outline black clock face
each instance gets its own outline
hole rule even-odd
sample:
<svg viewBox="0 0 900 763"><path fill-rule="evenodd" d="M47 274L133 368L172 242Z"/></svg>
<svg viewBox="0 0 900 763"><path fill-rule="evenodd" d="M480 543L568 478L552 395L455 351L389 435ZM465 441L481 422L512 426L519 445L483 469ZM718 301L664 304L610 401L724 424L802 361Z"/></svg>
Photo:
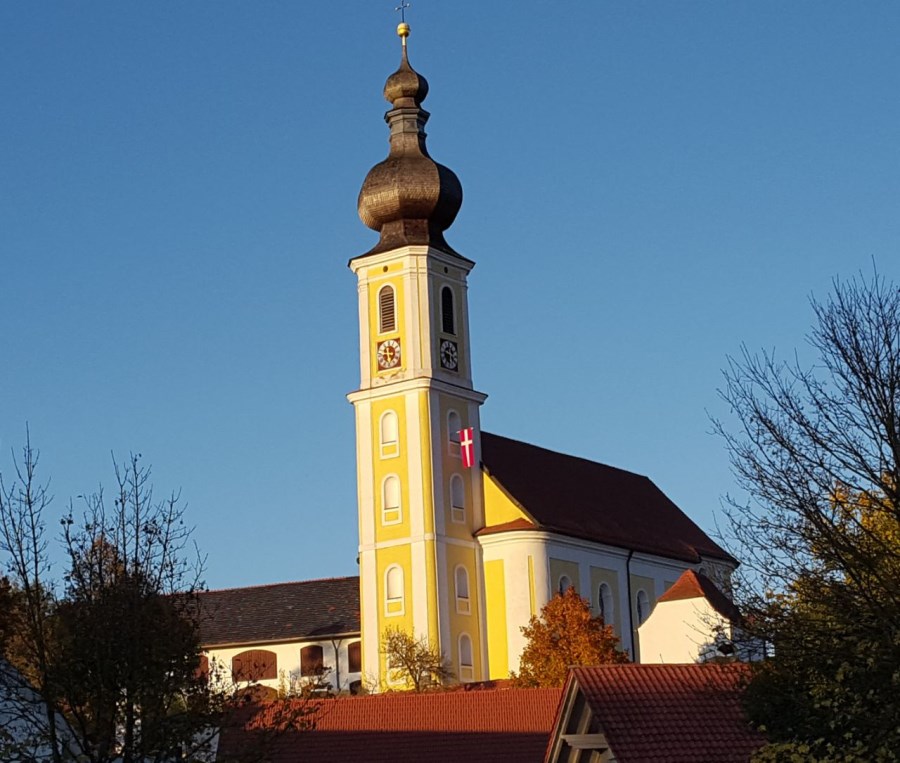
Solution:
<svg viewBox="0 0 900 763"><path fill-rule="evenodd" d="M376 352L378 367L383 370L394 368L399 365L401 350L399 341L394 339L391 339L378 343Z"/></svg>
<svg viewBox="0 0 900 763"><path fill-rule="evenodd" d="M450 340L442 340L440 347L440 356L441 366L446 369L454 371L458 369L458 351L457 344Z"/></svg>

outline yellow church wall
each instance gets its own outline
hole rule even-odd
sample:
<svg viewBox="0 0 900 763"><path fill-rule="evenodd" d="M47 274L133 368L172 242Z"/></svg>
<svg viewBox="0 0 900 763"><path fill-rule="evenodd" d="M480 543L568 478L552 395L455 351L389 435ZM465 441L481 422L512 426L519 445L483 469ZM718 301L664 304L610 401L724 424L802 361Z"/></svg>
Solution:
<svg viewBox="0 0 900 763"><path fill-rule="evenodd" d="M598 616L600 612L599 591L601 584L606 583L610 588L612 594L611 598L612 612L607 614L606 625L612 625L616 635L621 639L621 627L623 618L620 609L619 599L620 595L618 571L590 566L591 591L590 598L593 611Z"/></svg>
<svg viewBox="0 0 900 763"><path fill-rule="evenodd" d="M386 628L397 628L414 635L412 597L412 568L411 549L407 544L378 549L376 556L376 573L378 577L378 587L377 616L379 639L379 645ZM389 608L387 600L386 579L387 570L394 565L398 565L403 571L403 604L399 611L394 607ZM379 673L383 676L387 675L386 661L379 648ZM369 665L362 665L365 671L369 670Z"/></svg>
<svg viewBox="0 0 900 763"><path fill-rule="evenodd" d="M563 575L567 576L578 594L582 595L580 582L579 567L578 563L566 560L551 558L549 560L550 574L551 596L560 592L559 581Z"/></svg>
<svg viewBox="0 0 900 763"><path fill-rule="evenodd" d="M481 649L481 632L479 624L481 608L481 603L479 599L477 558L475 549L453 544L445 544L447 592L447 610L450 624L451 644L445 646L445 652L452 661L454 672L459 680L476 680L482 678ZM459 638L464 632L471 639L473 656L473 674L468 677L462 674L460 669ZM456 572L460 566L466 569L468 580L468 613L463 607L457 597Z"/></svg>
<svg viewBox="0 0 900 763"><path fill-rule="evenodd" d="M427 487L424 492L422 509L423 515L423 531L430 534L435 532L434 519L434 509L433 498L434 492L431 488L434 478L430 454L433 434L431 429L430 420L429 394L424 391L416 393L416 403L418 411L420 445L422 476L422 484ZM433 553L428 556L433 557Z"/></svg>
<svg viewBox="0 0 900 763"><path fill-rule="evenodd" d="M483 484L485 519L485 526L489 527L506 523L519 519L527 519L526 515L521 511L488 475L483 475Z"/></svg>
<svg viewBox="0 0 900 763"><path fill-rule="evenodd" d="M409 491L409 469L406 443L407 421L405 397L401 396L374 400L371 404L371 436L373 458L372 483L371 493L374 498L375 530L376 543L401 539L410 536L410 513L413 508ZM400 483L400 521L386 523L383 512L383 488L385 480L389 475L396 475ZM396 456L381 457L381 418L388 411L393 411L398 417L398 444Z"/></svg>
<svg viewBox="0 0 900 763"><path fill-rule="evenodd" d="M485 608L487 616L487 638L489 661L490 679L506 679L509 675L509 662L507 632L507 611L504 561L501 559L484 562L485 594Z"/></svg>

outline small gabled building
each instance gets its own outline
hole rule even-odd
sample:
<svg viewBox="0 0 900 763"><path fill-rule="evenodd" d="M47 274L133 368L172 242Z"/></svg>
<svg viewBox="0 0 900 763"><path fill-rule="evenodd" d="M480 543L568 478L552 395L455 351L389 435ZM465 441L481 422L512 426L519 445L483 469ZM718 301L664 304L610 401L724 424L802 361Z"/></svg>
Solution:
<svg viewBox="0 0 900 763"><path fill-rule="evenodd" d="M359 577L343 577L208 591L200 594L200 632L206 665L215 661L219 670L236 683L251 682L274 690L306 681L316 681L335 691L356 691L361 681Z"/></svg>
<svg viewBox="0 0 900 763"><path fill-rule="evenodd" d="M689 568L660 598L651 615L638 629L641 663L662 663L673 664L699 662L725 658L747 661L762 659L765 651L759 642L748 638L741 629L742 617L732 600L705 575Z"/></svg>
<svg viewBox="0 0 900 763"><path fill-rule="evenodd" d="M766 741L762 734L751 727L743 711L741 696L748 673L746 664L733 663L693 665L616 665L572 669L566 684L544 763L746 763Z"/></svg>

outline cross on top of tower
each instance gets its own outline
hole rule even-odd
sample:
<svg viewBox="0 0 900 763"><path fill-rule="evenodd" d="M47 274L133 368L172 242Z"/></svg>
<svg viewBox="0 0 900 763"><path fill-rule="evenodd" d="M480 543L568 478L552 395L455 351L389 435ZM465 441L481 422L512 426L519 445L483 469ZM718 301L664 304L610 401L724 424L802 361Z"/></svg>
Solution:
<svg viewBox="0 0 900 763"><path fill-rule="evenodd" d="M400 12L401 16L401 23L405 23L405 10L412 5L404 0L401 0L400 5L393 10Z"/></svg>
<svg viewBox="0 0 900 763"><path fill-rule="evenodd" d="M404 51L410 31L409 24L406 23L405 18L405 10L410 7L411 4L405 0L400 0L400 4L393 10L400 12L401 16L401 22L397 28L397 33L401 38Z"/></svg>

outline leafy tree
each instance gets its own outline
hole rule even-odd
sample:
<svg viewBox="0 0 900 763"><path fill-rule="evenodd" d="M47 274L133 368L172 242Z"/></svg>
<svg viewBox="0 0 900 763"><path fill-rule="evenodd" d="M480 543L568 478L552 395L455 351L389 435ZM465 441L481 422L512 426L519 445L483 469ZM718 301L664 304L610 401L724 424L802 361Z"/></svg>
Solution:
<svg viewBox="0 0 900 763"><path fill-rule="evenodd" d="M390 681L402 681L412 686L413 691L418 692L441 685L446 681L452 679L454 675L444 655L429 643L426 637L417 638L397 627L387 627L383 633L381 650L386 659L390 674Z"/></svg>
<svg viewBox="0 0 900 763"><path fill-rule="evenodd" d="M592 616L589 602L580 597L571 586L565 593L555 595L541 610L540 617L532 616L528 625L521 628L528 641L520 659L520 672L511 676L515 684L522 687L561 687L565 681L570 666L585 666L629 662L627 655L618 648L619 642L611 626L605 625L602 618Z"/></svg>
<svg viewBox="0 0 900 763"><path fill-rule="evenodd" d="M750 635L772 645L772 657L757 667L747 693L750 714L774 743L760 754L761 760L895 760L900 748L900 411L900 290L878 277L836 283L826 302L811 301L817 321L807 340L819 358L812 368L778 362L772 354L744 355L730 363L722 396L730 404L739 424L735 433L719 422L738 482L750 497L746 500L728 499L729 530L734 551L744 562L737 589Z"/></svg>
<svg viewBox="0 0 900 763"><path fill-rule="evenodd" d="M83 515L77 518L71 503L62 523L62 542L69 564L59 587L51 577L44 515L51 498L35 476L39 454L27 443L11 484L0 481L0 552L7 563L8 580L0 588L0 598L11 604L11 615L2 628L3 655L14 668L8 676L25 676L27 684L0 681L0 706L20 727L39 730L42 760L129 763L199 759L210 749L218 725L243 703L241 696L222 671L201 675L197 596L202 565L190 542L191 528L185 524L183 507L177 493L157 501L150 485L150 472L136 456L115 469L116 487L111 506L102 491L85 497ZM34 733L25 747L15 748L15 739L4 739L3 760L33 761ZM278 713L285 726L295 727L305 710L286 706ZM256 739L254 749L244 751L246 758L262 754Z"/></svg>

